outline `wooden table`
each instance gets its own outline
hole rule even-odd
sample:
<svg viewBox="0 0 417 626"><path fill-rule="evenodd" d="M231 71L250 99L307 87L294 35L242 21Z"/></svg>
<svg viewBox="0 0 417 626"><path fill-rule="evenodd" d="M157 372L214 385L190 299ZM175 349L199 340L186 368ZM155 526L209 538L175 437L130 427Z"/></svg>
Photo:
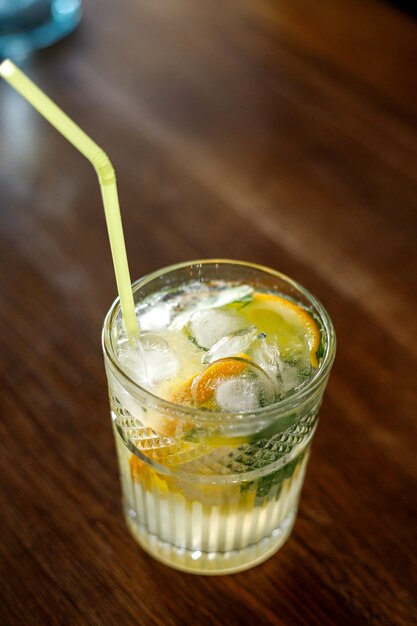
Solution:
<svg viewBox="0 0 417 626"><path fill-rule="evenodd" d="M207 0L89 0L81 27L67 42L43 52L25 65L26 71L110 153L117 172L132 275L136 277L176 261L215 256L246 259L278 268L303 283L323 301L334 321L338 336L338 353L326 395L295 530L285 547L274 558L250 571L228 577L208 578L182 574L153 561L136 545L124 525L100 344L101 323L116 293L98 185L90 165L5 84L0 84L1 442L0 624L39 625L277 625L281 626L410 625L415 623L417 486L415 396L413 387L417 357L415 297L417 156L417 23L389 6L372 0L322 0L316 3L293 0L246 0L218 3Z"/></svg>

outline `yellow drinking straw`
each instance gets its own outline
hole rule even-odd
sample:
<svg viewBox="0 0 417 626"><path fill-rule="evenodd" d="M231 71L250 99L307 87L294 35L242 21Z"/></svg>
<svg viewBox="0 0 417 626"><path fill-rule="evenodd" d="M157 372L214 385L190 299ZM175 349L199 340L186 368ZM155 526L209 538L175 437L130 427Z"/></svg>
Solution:
<svg viewBox="0 0 417 626"><path fill-rule="evenodd" d="M138 330L123 231L114 169L106 153L44 93L22 72L15 66L11 60L7 59L0 64L0 75L18 92L53 126L89 160L95 169L99 179L112 255L117 285L125 328L128 335L131 339L138 335Z"/></svg>

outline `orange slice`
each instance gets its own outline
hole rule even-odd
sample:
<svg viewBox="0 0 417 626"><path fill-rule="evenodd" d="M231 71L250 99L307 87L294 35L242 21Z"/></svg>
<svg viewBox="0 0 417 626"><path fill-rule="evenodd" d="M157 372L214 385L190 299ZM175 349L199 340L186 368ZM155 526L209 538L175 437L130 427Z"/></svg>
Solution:
<svg viewBox="0 0 417 626"><path fill-rule="evenodd" d="M219 382L239 375L246 369L247 365L245 361L239 359L250 359L246 354L240 354L236 357L223 359L213 363L199 376L195 380L192 384L192 388L197 406L204 406L212 400Z"/></svg>
<svg viewBox="0 0 417 626"><path fill-rule="evenodd" d="M173 392L171 399L175 404L184 405L188 406L194 404L194 399L192 391L192 385L195 378L200 374L196 374L191 377L177 387Z"/></svg>
<svg viewBox="0 0 417 626"><path fill-rule="evenodd" d="M139 459L136 455L132 454L129 460L131 475L134 481L139 482L144 486L144 488L150 491L157 491L163 494L167 494L170 488L167 475L163 477L154 470L146 463Z"/></svg>
<svg viewBox="0 0 417 626"><path fill-rule="evenodd" d="M256 326L259 331L265 333L270 343L278 347L283 358L289 359L302 353L306 343L308 347L311 364L315 369L318 365L317 353L320 343L320 331L313 317L301 306L280 296L255 292L252 301L241 310L241 314L249 321Z"/></svg>
<svg viewBox="0 0 417 626"><path fill-rule="evenodd" d="M220 381L237 376L243 372L247 366L246 360L250 361L250 357L244 353L240 353L234 357L225 358L213 363L202 372L193 376L186 381L175 390L172 396L172 401L178 404L192 405L195 404L199 408L215 408L213 405L213 396Z"/></svg>

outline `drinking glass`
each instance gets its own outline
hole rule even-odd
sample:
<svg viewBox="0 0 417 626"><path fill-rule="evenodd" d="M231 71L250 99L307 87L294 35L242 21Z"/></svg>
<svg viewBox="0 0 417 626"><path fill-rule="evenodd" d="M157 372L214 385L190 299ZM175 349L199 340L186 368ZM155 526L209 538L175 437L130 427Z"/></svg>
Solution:
<svg viewBox="0 0 417 626"><path fill-rule="evenodd" d="M132 380L117 358L116 349L122 322L119 299L115 301L105 319L102 338L112 417L127 525L137 542L152 556L177 569L202 574L225 574L247 569L271 556L284 544L291 532L295 519L321 402L335 354L335 335L330 318L318 300L299 284L274 270L248 263L214 259L178 264L148 275L133 284L135 303L164 289L184 288L191 281L232 281L282 295L304 306L315 319L321 331L323 348L318 368L304 385L275 404L239 413L214 412L178 405L154 395Z"/></svg>
<svg viewBox="0 0 417 626"><path fill-rule="evenodd" d="M77 25L81 18L81 0L0 0L0 59L8 57L19 60L25 57L33 50L49 46L69 34Z"/></svg>

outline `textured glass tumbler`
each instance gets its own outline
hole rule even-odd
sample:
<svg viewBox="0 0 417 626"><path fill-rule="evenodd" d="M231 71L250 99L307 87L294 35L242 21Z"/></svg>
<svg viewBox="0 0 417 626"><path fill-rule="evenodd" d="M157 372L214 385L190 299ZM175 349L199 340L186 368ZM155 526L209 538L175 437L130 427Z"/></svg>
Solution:
<svg viewBox="0 0 417 626"><path fill-rule="evenodd" d="M330 318L320 303L302 287L284 275L264 267L234 261L206 260L171 266L138 280L133 286L135 303L165 288L174 289L191 281L234 281L288 296L306 307L315 318L324 336L324 354L317 369L307 383L291 395L273 405L241 413L218 413L180 406L159 398L139 386L124 371L116 355L116 345L121 323L120 303L117 299L106 316L103 332L103 346L113 425L121 479L125 517L129 528L137 541L152 556L177 569L202 574L226 574L246 569L268 558L282 546L290 534L294 523L320 405L335 353L335 336Z"/></svg>
<svg viewBox="0 0 417 626"><path fill-rule="evenodd" d="M81 0L0 0L0 59L8 57L18 60L22 59L35 49L47 47L69 34L77 25L81 18Z"/></svg>

